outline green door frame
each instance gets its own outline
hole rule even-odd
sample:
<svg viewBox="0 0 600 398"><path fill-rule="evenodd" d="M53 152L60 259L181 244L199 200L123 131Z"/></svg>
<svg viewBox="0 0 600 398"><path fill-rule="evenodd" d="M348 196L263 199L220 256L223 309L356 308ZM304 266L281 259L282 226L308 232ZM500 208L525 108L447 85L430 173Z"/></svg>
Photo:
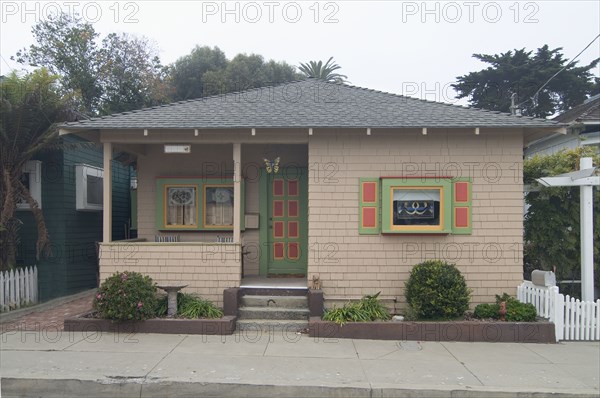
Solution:
<svg viewBox="0 0 600 398"><path fill-rule="evenodd" d="M261 171L259 181L259 243L260 247L259 266L259 273L262 277L271 274L306 274L307 270L308 256L308 169L297 167L295 168L284 168L277 174L268 174L264 168ZM298 200L299 242L299 258L293 261L279 262L278 268L273 268L273 239L271 238L272 226L272 203L273 199L269 189L274 177L294 177L295 169L299 174ZM284 209L285 215L288 209Z"/></svg>

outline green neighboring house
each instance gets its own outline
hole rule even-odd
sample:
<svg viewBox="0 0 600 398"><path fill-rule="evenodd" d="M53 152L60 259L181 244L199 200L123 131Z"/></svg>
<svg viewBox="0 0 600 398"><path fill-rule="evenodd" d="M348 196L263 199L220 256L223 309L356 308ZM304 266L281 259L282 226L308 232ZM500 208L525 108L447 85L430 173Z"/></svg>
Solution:
<svg viewBox="0 0 600 398"><path fill-rule="evenodd" d="M41 206L50 236L52 251L51 255L36 260L36 244L37 232L36 223L26 203L18 204L17 217L21 220L19 252L17 260L20 265L38 265L38 274L39 296L42 301L74 293L97 286L98 270L96 243L102 240L102 201L103 155L101 149L95 146L81 147L67 145L63 150L48 152L37 157L25 166L24 179L34 197ZM112 198L113 202L112 225L112 234L122 240L131 236L131 197L130 180L134 172L132 167L113 159L112 172ZM63 137L65 144L71 144L82 140L76 137Z"/></svg>

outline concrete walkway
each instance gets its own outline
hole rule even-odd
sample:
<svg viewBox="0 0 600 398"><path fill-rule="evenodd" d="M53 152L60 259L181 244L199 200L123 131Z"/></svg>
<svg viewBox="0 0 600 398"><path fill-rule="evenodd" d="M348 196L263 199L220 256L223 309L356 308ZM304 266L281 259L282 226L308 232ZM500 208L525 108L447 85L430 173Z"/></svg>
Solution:
<svg viewBox="0 0 600 398"><path fill-rule="evenodd" d="M128 335L68 332L49 327L40 331L8 330L1 335L0 365L2 397L22 396L27 397L176 397L430 397L598 397L600 393L600 344L596 342L576 342L546 345L536 344L405 342L392 341L316 339L293 333L244 331L231 336L174 335L139 334Z"/></svg>

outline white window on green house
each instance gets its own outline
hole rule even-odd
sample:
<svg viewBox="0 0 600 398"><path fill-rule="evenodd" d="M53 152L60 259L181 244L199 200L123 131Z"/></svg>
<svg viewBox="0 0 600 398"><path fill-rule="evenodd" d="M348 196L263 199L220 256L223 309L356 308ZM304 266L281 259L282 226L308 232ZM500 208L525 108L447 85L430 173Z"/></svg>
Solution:
<svg viewBox="0 0 600 398"><path fill-rule="evenodd" d="M76 210L81 211L102 211L103 207L103 169L101 168L85 164L78 164L75 166L76 186Z"/></svg>
<svg viewBox="0 0 600 398"><path fill-rule="evenodd" d="M37 203L39 208L42 208L41 185L41 166L42 162L37 160L29 160L23 167L23 171L21 175L21 182L29 191L31 196ZM30 206L24 197L20 197L17 202L17 210L26 210L30 209Z"/></svg>

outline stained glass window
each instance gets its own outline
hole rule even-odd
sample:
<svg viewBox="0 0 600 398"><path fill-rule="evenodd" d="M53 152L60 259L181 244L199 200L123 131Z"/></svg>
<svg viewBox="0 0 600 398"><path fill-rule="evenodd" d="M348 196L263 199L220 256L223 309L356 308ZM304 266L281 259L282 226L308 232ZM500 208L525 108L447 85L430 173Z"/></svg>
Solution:
<svg viewBox="0 0 600 398"><path fill-rule="evenodd" d="M221 228L219 227L230 228L233 226L233 202L234 194L232 186L205 186L204 204L205 208L204 215L204 226L208 227Z"/></svg>
<svg viewBox="0 0 600 398"><path fill-rule="evenodd" d="M172 187L167 187L167 212L166 223L170 226L188 226L192 227L197 225L197 188L190 186L182 186Z"/></svg>
<svg viewBox="0 0 600 398"><path fill-rule="evenodd" d="M440 225L440 189L406 189L398 188L393 190L393 225L426 225L435 226Z"/></svg>
<svg viewBox="0 0 600 398"><path fill-rule="evenodd" d="M179 178L157 178L156 195L157 211L156 226L157 230L193 230L197 231L212 230L233 230L234 194L234 185L232 179L216 178L212 179L188 177ZM244 182L242 181L240 192L241 199L240 208L240 227L243 231L245 227L244 220L245 209L244 202Z"/></svg>

